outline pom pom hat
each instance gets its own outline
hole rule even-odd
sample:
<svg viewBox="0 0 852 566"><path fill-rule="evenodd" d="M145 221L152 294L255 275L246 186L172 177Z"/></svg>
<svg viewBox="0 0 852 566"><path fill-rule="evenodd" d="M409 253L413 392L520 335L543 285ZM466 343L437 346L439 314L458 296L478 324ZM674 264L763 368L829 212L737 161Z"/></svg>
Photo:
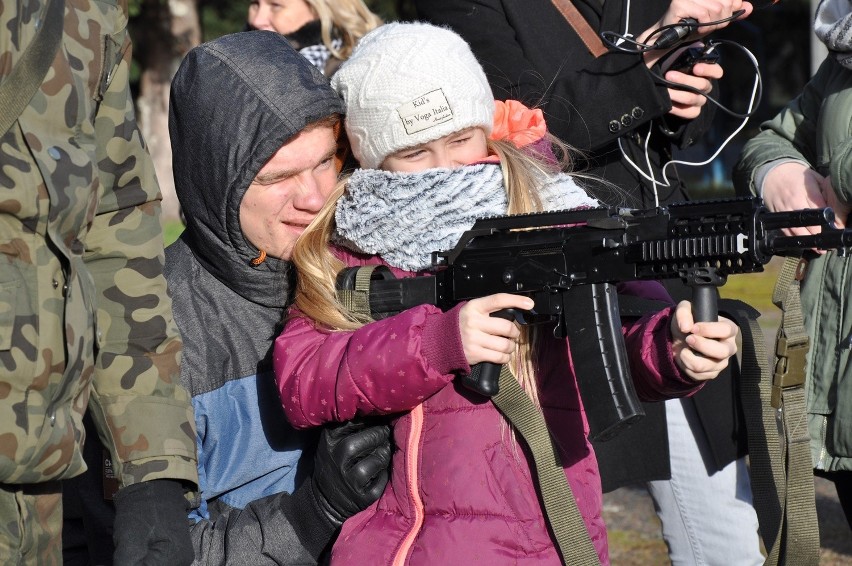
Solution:
<svg viewBox="0 0 852 566"><path fill-rule="evenodd" d="M481 66L464 40L452 30L423 23L385 23L362 38L350 57L332 77L332 86L342 97L346 106L345 128L355 156L363 168L377 169L388 156L405 149L475 126L482 127L488 135L493 125L494 97Z"/></svg>

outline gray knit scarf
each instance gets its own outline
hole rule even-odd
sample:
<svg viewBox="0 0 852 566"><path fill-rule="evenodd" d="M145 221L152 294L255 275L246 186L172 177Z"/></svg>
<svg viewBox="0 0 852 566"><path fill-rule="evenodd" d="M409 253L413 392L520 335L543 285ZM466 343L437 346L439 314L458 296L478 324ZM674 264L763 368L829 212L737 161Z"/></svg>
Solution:
<svg viewBox="0 0 852 566"><path fill-rule="evenodd" d="M814 30L817 36L826 46L842 66L848 69L852 69L852 0L823 0L817 8L814 25Z"/></svg>
<svg viewBox="0 0 852 566"><path fill-rule="evenodd" d="M476 164L453 169L432 169L415 173L398 173L367 169L357 170L349 179L345 193L338 202L336 213L337 232L335 242L356 251L381 256L389 265L409 271L420 271L431 266L431 252L451 250L465 231L472 227L476 219L506 214L507 202L500 165L494 164ZM569 175L559 174L544 180L539 195L546 211L600 206Z"/></svg>

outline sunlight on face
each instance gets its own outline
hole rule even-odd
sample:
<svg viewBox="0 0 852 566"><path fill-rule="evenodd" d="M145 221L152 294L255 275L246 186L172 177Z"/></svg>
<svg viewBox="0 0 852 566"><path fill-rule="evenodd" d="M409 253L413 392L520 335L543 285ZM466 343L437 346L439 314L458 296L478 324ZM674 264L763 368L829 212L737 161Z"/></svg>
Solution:
<svg viewBox="0 0 852 566"><path fill-rule="evenodd" d="M294 243L326 202L336 183L337 171L334 159L336 148L336 139L333 126L318 126L303 131L280 148L260 170L244 195L240 205L240 225L245 238L256 247L279 259L289 259Z"/></svg>
<svg viewBox="0 0 852 566"><path fill-rule="evenodd" d="M256 0L250 4L248 12L248 23L256 29L276 31L281 34L288 34L296 31L306 24L318 18L312 8L305 0Z"/></svg>
<svg viewBox="0 0 852 566"><path fill-rule="evenodd" d="M473 127L440 138L436 140L399 151L387 157L380 165L380 169L395 172L415 172L433 168L455 168L485 159L488 155L486 132L480 127Z"/></svg>

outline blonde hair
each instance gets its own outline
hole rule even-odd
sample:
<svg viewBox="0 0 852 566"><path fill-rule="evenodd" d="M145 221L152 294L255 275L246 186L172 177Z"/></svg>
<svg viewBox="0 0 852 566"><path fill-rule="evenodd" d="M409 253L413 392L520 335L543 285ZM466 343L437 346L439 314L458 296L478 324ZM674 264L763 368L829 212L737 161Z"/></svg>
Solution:
<svg viewBox="0 0 852 566"><path fill-rule="evenodd" d="M329 247L335 227L335 213L337 201L345 191L347 179L343 179L337 185L325 205L296 242L291 259L299 276L294 305L319 328L331 331L352 331L371 321L367 314L349 312L339 300L336 289L336 275L347 266L334 256ZM544 156L520 149L510 142L488 140L489 152L499 156L507 195L509 215L542 211L542 201L538 194L543 176L554 174L570 166L569 150L564 143L548 135L548 139L556 146L563 159L554 161ZM533 351L536 338L534 327L522 327L519 345L510 362L510 370L537 405L538 399Z"/></svg>
<svg viewBox="0 0 852 566"><path fill-rule="evenodd" d="M321 26L321 35L323 43L336 58L342 61L348 58L358 41L369 32L383 23L382 19L368 8L362 0L305 0L316 14ZM342 46L337 50L332 44L332 40L338 36L342 41Z"/></svg>

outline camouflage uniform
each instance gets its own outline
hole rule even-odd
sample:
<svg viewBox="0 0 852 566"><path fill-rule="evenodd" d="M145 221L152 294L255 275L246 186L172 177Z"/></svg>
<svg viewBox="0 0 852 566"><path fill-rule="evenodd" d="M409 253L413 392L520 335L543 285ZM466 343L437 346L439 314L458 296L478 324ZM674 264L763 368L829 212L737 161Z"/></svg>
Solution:
<svg viewBox="0 0 852 566"><path fill-rule="evenodd" d="M16 557L43 530L58 532L61 516L52 503L59 493L57 481L85 471L80 448L84 440L82 417L88 403L104 444L110 450L121 486L162 477L197 483L194 420L186 391L178 383L181 346L164 280L160 195L151 161L136 125L127 79L131 60L126 1L66 0L63 38L58 52L41 86L17 122L0 139L0 437L0 555ZM33 37L43 15L44 0L19 0L0 4L0 81L8 75ZM36 515L50 514L49 520L24 520L27 504ZM44 546L36 539L34 552L44 552Z"/></svg>

